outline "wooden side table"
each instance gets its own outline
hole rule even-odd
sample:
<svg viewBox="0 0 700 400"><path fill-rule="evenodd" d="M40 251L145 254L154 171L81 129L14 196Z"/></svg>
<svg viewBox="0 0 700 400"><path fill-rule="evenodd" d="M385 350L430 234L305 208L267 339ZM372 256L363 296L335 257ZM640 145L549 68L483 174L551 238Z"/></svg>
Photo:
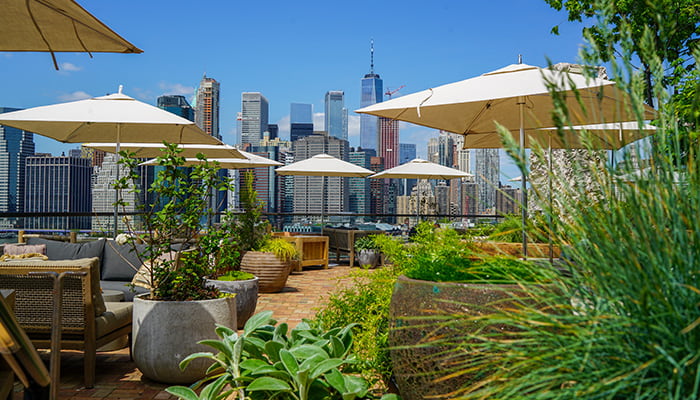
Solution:
<svg viewBox="0 0 700 400"><path fill-rule="evenodd" d="M324 269L328 269L328 260L329 238L325 236L295 235L297 236L281 236L279 237L293 244L299 253L299 261L295 261L294 270L297 271L302 271L302 267L314 265L322 265Z"/></svg>

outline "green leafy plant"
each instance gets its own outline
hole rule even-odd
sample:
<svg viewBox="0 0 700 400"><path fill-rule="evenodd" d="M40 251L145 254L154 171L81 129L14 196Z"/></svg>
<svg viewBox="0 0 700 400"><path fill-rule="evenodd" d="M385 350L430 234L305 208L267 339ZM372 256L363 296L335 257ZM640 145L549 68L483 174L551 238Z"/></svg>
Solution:
<svg viewBox="0 0 700 400"><path fill-rule="evenodd" d="M277 258L281 260L288 261L295 260L298 256L298 252L294 245L287 241L283 239L279 238L267 237L266 239L259 248L255 249L257 251L274 253Z"/></svg>
<svg viewBox="0 0 700 400"><path fill-rule="evenodd" d="M196 353L185 358L180 365L184 369L193 359L206 358L215 362L209 371L211 375L198 385L206 384L199 395L191 388L178 386L167 388L168 392L187 400L225 398L235 391L240 399L293 399L297 400L318 399L360 399L377 398L370 394L368 384L364 379L345 372L354 364L352 326L323 331L305 321L289 332L287 324L276 325L271 312L267 311L253 316L246 324L241 335L226 327L218 326L216 330L219 340L207 340L199 342L215 349L218 353ZM388 399L396 396L384 396ZM227 384L233 389L226 389Z"/></svg>
<svg viewBox="0 0 700 400"><path fill-rule="evenodd" d="M375 242L374 237L377 235L369 235L358 238L355 242L355 251L368 250L378 250L379 246Z"/></svg>
<svg viewBox="0 0 700 400"><path fill-rule="evenodd" d="M208 234L201 235L203 216L211 216L213 212L210 205L212 193L231 189L228 180L218 175L216 166L206 162L191 168L183 168L185 159L179 156L180 151L176 145L165 143L166 148L162 156L157 159L160 168L152 184L147 189L151 203L137 203L136 207L140 214L140 219L124 218L130 233L125 239L134 245L138 242L145 243L145 251L138 253L144 266L148 271L148 283L151 289L150 298L168 300L210 299L218 296L218 289L205 287L205 276L211 272L210 260L217 257L213 249L219 234L210 230ZM129 173L114 184L118 190L129 190L137 194L141 193L138 160L126 152L122 152L120 163L128 168ZM116 205L124 208L127 204L121 199ZM221 245L220 250L227 247ZM200 155L200 160L206 160Z"/></svg>
<svg viewBox="0 0 700 400"><path fill-rule="evenodd" d="M252 172L246 172L244 180L244 185L240 193L241 208L245 211L239 215L237 229L240 239L241 249L243 252L260 248L267 239L269 230L269 222L263 218L262 212L263 204L258 200L257 193L253 188L253 183L254 177Z"/></svg>
<svg viewBox="0 0 700 400"><path fill-rule="evenodd" d="M229 271L224 274L217 277L218 280L227 281L231 281L248 280L256 278L253 274L247 272L239 271Z"/></svg>

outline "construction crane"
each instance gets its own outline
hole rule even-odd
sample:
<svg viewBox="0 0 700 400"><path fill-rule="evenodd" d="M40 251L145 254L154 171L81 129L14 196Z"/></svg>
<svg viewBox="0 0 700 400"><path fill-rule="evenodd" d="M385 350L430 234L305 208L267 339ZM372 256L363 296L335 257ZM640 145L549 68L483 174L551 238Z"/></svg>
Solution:
<svg viewBox="0 0 700 400"><path fill-rule="evenodd" d="M385 93L385 95L389 97L389 99L391 99L393 94L397 93L400 90L405 87L405 85L401 85L400 87L394 90L390 90L388 87L387 90Z"/></svg>

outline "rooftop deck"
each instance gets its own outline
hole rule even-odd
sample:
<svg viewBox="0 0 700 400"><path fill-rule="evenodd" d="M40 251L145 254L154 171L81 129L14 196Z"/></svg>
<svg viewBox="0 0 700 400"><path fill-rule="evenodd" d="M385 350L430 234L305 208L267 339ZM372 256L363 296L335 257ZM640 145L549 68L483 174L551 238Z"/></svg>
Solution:
<svg viewBox="0 0 700 400"><path fill-rule="evenodd" d="M82 352L64 351L62 355L60 398L77 400L98 399L176 399L163 390L169 385L157 383L142 377L140 372L129 358L128 348L117 351L98 353L97 359L95 388L87 389L83 386ZM279 293L259 295L256 311L273 310L273 317L279 322L285 322L294 328L302 319L313 317L320 306L324 305L330 293L337 287L349 284L349 279L345 279L351 270L348 265L332 265L327 269L312 267L304 268L303 272L292 272L284 290ZM24 392L20 384L16 384L13 400L21 400ZM42 354L48 361L48 353Z"/></svg>

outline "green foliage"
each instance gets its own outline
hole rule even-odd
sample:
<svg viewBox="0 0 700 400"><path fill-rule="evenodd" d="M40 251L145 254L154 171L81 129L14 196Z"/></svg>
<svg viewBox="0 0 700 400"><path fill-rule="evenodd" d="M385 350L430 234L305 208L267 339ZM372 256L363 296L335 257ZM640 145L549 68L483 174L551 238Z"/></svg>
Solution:
<svg viewBox="0 0 700 400"><path fill-rule="evenodd" d="M231 190L228 180L218 176L216 167L206 162L191 168L183 168L185 159L179 156L180 151L175 144L165 143L166 148L162 156L158 158L159 171L152 184L147 190L152 202L147 204L137 204L136 208L142 215L141 222L137 225L133 219L125 218L129 232L128 239L132 244L139 242L146 243L146 251L140 254L143 264L150 267L151 298L171 300L216 298L218 294L218 290L204 287L204 276L210 272L209 253L196 257L188 257L181 250L195 249L196 254L200 251L200 232L203 216L211 216L213 211L210 207L210 200L213 192ZM115 188L140 193L138 160L126 152L122 152L119 164L127 166L129 173L115 183ZM123 207L127 205L121 198L116 205ZM175 257L169 256L177 243L177 249ZM206 249L211 246L205 239L202 243Z"/></svg>
<svg viewBox="0 0 700 400"><path fill-rule="evenodd" d="M355 251L368 250L376 250L380 247L375 243L375 237L378 235L370 235L366 236L363 236L355 240Z"/></svg>
<svg viewBox="0 0 700 400"><path fill-rule="evenodd" d="M390 265L376 270L354 270L349 276L353 283L346 288L335 292L331 294L327 303L316 315L316 319L324 329L333 329L342 327L352 324L356 324L353 330L356 359L355 367L373 386L386 387L392 375L388 346L389 322L388 324L389 306L394 284L402 271L398 265Z"/></svg>
<svg viewBox="0 0 700 400"><path fill-rule="evenodd" d="M196 386L206 385L198 396L192 389L179 386L167 388L168 392L179 396L183 394L189 399L219 399L236 392L240 399L292 399L297 400L320 399L373 399L366 380L345 372L354 365L352 325L324 331L306 321L289 331L287 324L277 325L271 318L272 312L266 311L255 315L248 320L241 335L234 330L220 325L216 330L219 340L206 340L198 342L213 348L217 353L195 353L184 359L179 366L184 369L194 359L205 358L215 362L209 370L211 374ZM233 391L227 391L225 385L229 384Z"/></svg>
<svg viewBox="0 0 700 400"><path fill-rule="evenodd" d="M466 235L470 237L487 237L491 235L496 229L495 224L487 223L480 223L475 226L467 229Z"/></svg>
<svg viewBox="0 0 700 400"><path fill-rule="evenodd" d="M269 223L264 219L262 214L263 204L258 200L257 193L253 188L253 183L254 177L251 171L245 174L244 185L240 193L240 199L241 205L244 211L239 217L239 223L238 228L241 246L243 252L260 248L267 239Z"/></svg>
<svg viewBox="0 0 700 400"><path fill-rule="evenodd" d="M488 238L489 240L514 243L522 242L522 217L514 215L506 215L504 219L494 226L493 231ZM526 233L528 242L533 243L544 243L548 242L546 222L543 214L538 214L530 217L527 221Z"/></svg>
<svg viewBox="0 0 700 400"><path fill-rule="evenodd" d="M248 280L256 278L253 274L247 272L239 271L229 271L224 274L217 277L217 280L226 281L233 281Z"/></svg>
<svg viewBox="0 0 700 400"><path fill-rule="evenodd" d="M277 258L281 260L290 261L298 257L298 252L294 245L284 239L280 238L267 237L267 238L259 248L255 249L257 251L274 253Z"/></svg>
<svg viewBox="0 0 700 400"><path fill-rule="evenodd" d="M666 52L653 38L670 34L669 25L684 23L682 11L656 14L657 7L667 7L669 2L610 2L637 7L633 14L647 13L663 25L648 24L655 32L637 24L642 33L638 36L623 32L619 37L608 31L610 23L597 24L596 28L605 40L619 41L621 65L614 59L612 63L613 79L630 93L633 109L640 109L643 88L630 65L636 53L643 53L652 76L650 89L660 101L656 140L652 147L643 142L632 145L620 166L621 172L582 163L574 167L591 174L601 187L593 195L581 185L562 183L558 210L546 210L559 222L566 237L570 276L557 276L547 285L523 286L525 300L512 307L493 313L455 315L449 323L452 327L471 325L496 326L500 329L488 332L481 330L452 342L454 351L471 354L461 362L460 371L467 374L479 371L472 381L453 396L466 399L655 399L700 399L700 320L697 313L700 300L700 233L700 169L697 161L698 141L682 141L685 128L691 137L697 137L697 127L685 125L669 95L674 89L664 70L668 60ZM596 46L584 52L593 66L610 58ZM553 91L552 96L559 116L567 116L564 97ZM646 157L647 171L633 170L632 155ZM520 152L515 143L510 142L508 153L517 157ZM697 2L674 2L679 6L698 7ZM534 150L535 157L542 163L546 156ZM698 98L692 98L692 109L698 108ZM567 7L589 2L569 1ZM520 158L515 161L524 169L525 160ZM573 123L563 118L563 125Z"/></svg>
<svg viewBox="0 0 700 400"><path fill-rule="evenodd" d="M653 75L651 66L658 61L669 66L667 74L658 77L660 82L674 85L684 78L688 72L693 70L695 62L692 53L698 49L698 37L700 33L700 3L694 0L606 0L544 0L552 7L557 10L567 9L569 21L581 21L585 18L598 17L598 23L584 29L584 34L591 40L601 61L606 62L630 50L641 61L643 74L647 85L646 100L648 104L653 105L651 88Z"/></svg>

